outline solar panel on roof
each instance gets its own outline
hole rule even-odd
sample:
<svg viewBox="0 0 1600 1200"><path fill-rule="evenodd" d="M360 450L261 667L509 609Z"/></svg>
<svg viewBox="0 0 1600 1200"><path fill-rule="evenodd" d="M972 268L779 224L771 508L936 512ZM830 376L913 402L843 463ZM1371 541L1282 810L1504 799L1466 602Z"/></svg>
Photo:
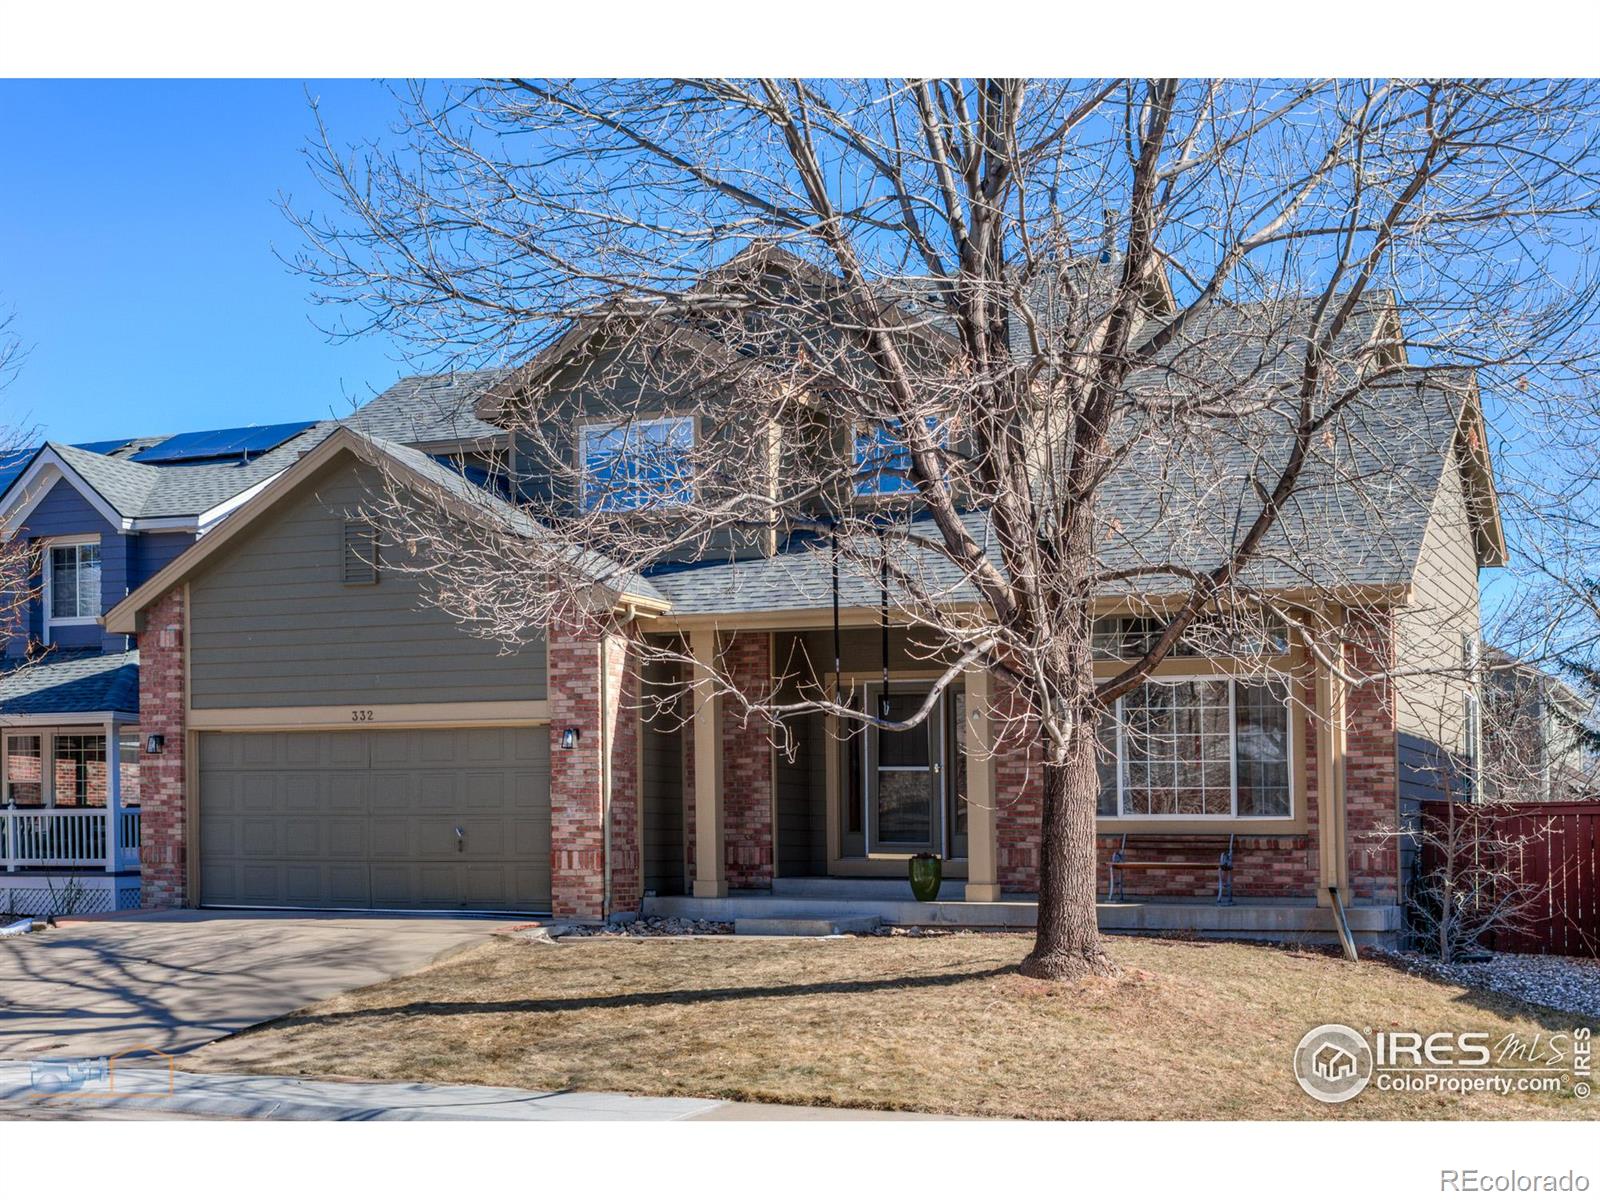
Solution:
<svg viewBox="0 0 1600 1200"><path fill-rule="evenodd" d="M19 477L38 447L0 453L0 493L4 492Z"/></svg>
<svg viewBox="0 0 1600 1200"><path fill-rule="evenodd" d="M254 426L180 434L130 456L133 462L160 464L252 457L268 452L315 424L307 421L263 426Z"/></svg>
<svg viewBox="0 0 1600 1200"><path fill-rule="evenodd" d="M134 439L126 438L110 440L79 444L74 444L74 448L101 455L107 455L127 445Z"/></svg>

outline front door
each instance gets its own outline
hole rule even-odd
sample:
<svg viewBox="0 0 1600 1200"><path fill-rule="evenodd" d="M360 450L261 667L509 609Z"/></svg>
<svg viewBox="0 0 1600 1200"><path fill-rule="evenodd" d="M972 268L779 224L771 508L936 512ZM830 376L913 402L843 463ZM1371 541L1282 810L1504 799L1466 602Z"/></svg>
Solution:
<svg viewBox="0 0 1600 1200"><path fill-rule="evenodd" d="M945 817L943 768L943 701L936 704L928 719L905 731L890 731L869 727L866 769L868 802L867 847L870 852L903 853L929 852L945 854ZM927 701L928 689L911 683L890 686L886 714L891 721L910 720ZM882 712L883 686L870 687L866 698L874 712Z"/></svg>

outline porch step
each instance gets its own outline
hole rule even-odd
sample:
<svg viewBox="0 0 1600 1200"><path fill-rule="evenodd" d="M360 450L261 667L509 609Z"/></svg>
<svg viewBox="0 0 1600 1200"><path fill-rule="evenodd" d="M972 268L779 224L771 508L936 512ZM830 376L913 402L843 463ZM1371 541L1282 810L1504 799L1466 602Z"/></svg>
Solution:
<svg viewBox="0 0 1600 1200"><path fill-rule="evenodd" d="M929 903L856 894L854 898L826 899L761 891L736 891L721 899L653 895L644 900L645 915L732 921L738 934L760 931L763 924L805 926L802 932L815 936L841 928L844 922L863 919L903 926L1033 929L1037 909L1032 897L1010 897L990 903L939 900ZM1100 928L1106 932L1187 933L1205 936L1330 943L1336 940L1331 911L1310 901L1240 898L1231 906L1217 906L1211 901L1170 899L1131 900L1097 905ZM1357 942L1363 945L1393 945L1403 930L1398 905L1355 906L1346 910Z"/></svg>
<svg viewBox="0 0 1600 1200"><path fill-rule="evenodd" d="M883 923L877 916L820 916L814 917L792 916L788 917L756 917L734 918L734 934L745 936L781 936L812 937L833 936L849 933L872 933Z"/></svg>

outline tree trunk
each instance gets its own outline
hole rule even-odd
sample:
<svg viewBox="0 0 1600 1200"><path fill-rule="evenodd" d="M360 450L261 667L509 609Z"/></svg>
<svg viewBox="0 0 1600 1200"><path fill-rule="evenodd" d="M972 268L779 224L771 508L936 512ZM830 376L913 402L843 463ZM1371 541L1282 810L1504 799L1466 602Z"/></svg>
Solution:
<svg viewBox="0 0 1600 1200"><path fill-rule="evenodd" d="M1097 876L1095 819L1099 786L1094 723L1082 718L1075 723L1063 763L1053 763L1047 753L1043 773L1043 803L1039 865L1039 892L1035 947L1019 967L1024 976L1057 980L1089 975L1111 976L1118 970L1105 951L1098 931L1096 901Z"/></svg>

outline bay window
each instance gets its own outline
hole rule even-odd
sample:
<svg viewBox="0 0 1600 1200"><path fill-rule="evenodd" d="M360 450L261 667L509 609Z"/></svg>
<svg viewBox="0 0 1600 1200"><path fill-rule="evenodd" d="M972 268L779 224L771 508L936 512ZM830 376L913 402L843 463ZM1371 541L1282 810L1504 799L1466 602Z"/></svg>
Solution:
<svg viewBox="0 0 1600 1200"><path fill-rule="evenodd" d="M1150 680L1122 696L1102 723L1099 816L1127 818L1285 818L1292 815L1290 697L1287 683L1278 680L1259 682L1223 677Z"/></svg>
<svg viewBox="0 0 1600 1200"><path fill-rule="evenodd" d="M623 425L599 424L581 426L579 451L582 470L582 505L585 510L622 511L688 504L693 498L691 457L695 442L695 427L693 417L641 420Z"/></svg>

